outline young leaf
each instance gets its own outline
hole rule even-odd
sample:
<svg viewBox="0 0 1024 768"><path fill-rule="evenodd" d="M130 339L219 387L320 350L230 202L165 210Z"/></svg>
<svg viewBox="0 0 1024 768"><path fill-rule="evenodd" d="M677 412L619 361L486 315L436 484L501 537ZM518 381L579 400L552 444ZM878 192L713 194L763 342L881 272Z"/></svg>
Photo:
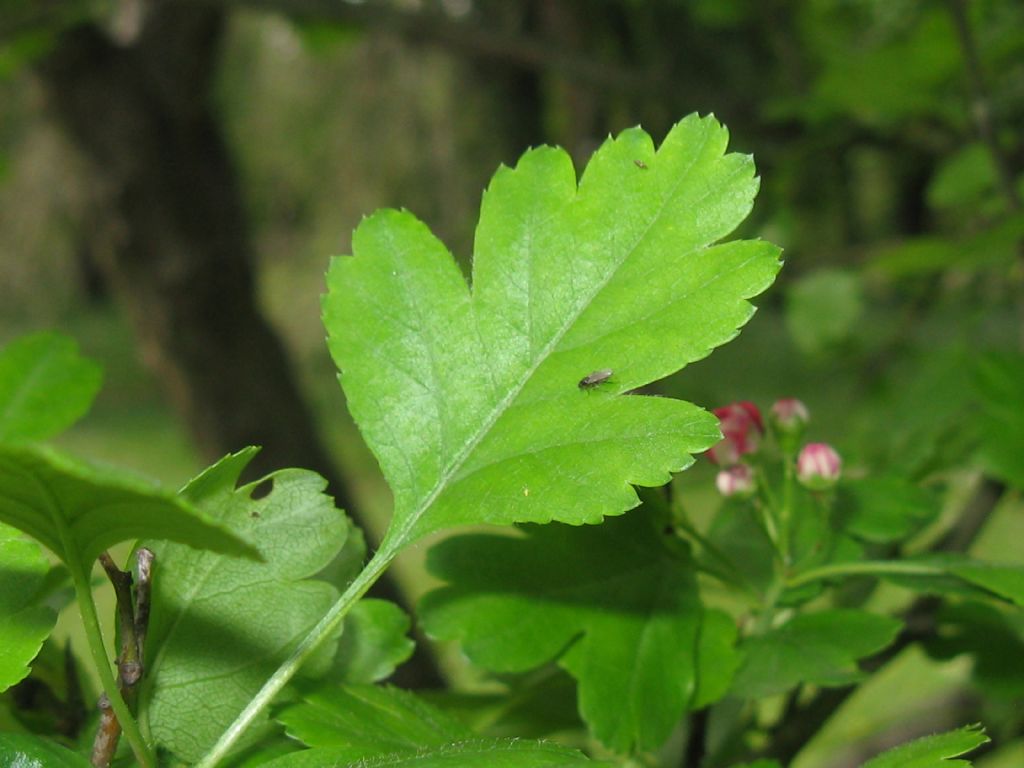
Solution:
<svg viewBox="0 0 1024 768"><path fill-rule="evenodd" d="M56 620L56 611L38 604L36 599L47 577L48 565L38 545L8 526L0 524L0 692L21 681L29 672L28 665L40 650L43 642L52 630Z"/></svg>
<svg viewBox="0 0 1024 768"><path fill-rule="evenodd" d="M85 758L53 742L37 736L24 734L0 733L0 765L12 768L91 768L90 762Z"/></svg>
<svg viewBox="0 0 1024 768"><path fill-rule="evenodd" d="M579 682L579 710L595 736L613 749L627 752L636 744L642 749L658 747L668 737L696 692L698 638L703 612L698 597L692 564L685 552L669 550L641 509L627 516L582 528L554 524L526 529L526 536L482 535L457 536L436 546L429 552L428 567L450 584L425 596L418 609L426 631L439 639L459 639L469 659L495 672L522 672L554 659Z"/></svg>
<svg viewBox="0 0 1024 768"><path fill-rule="evenodd" d="M573 768L577 766L591 766L595 768L613 768L612 764L592 761L577 751L547 742L537 742L518 739L481 739L428 748L414 752L403 751L377 755L373 758L356 761L355 753L345 748L324 748L295 753L264 764L263 768L365 768L498 768Z"/></svg>
<svg viewBox="0 0 1024 768"><path fill-rule="evenodd" d="M370 684L387 678L399 665L410 657L416 644L407 636L410 628L410 619L399 606L384 600L364 598L356 604L346 618L343 633L339 643L332 676L351 684Z"/></svg>
<svg viewBox="0 0 1024 768"><path fill-rule="evenodd" d="M388 555L426 533L462 523L564 522L593 523L637 505L632 485L659 485L692 462L691 454L709 447L719 435L715 418L691 404L665 398L620 395L676 371L732 338L754 311L746 300L767 288L779 268L777 247L756 240L712 245L730 233L749 212L758 184L750 157L725 153L728 132L713 119L690 116L675 126L657 151L647 133L633 128L604 143L591 160L578 186L571 160L564 151L545 147L526 152L515 169L499 169L484 197L475 242L472 292L445 247L408 212L384 211L364 220L353 236L353 256L333 261L323 308L329 343L353 415L378 459L394 495L394 514L380 552ZM612 371L602 382L584 389L578 383L595 371Z"/></svg>
<svg viewBox="0 0 1024 768"><path fill-rule="evenodd" d="M856 660L883 649L892 642L900 628L900 623L892 618L860 611L836 609L798 615L787 623L762 635L749 638L741 647L743 660L733 680L732 695L752 699L779 694L803 682L826 686L846 685L861 678L856 665Z"/></svg>
<svg viewBox="0 0 1024 768"><path fill-rule="evenodd" d="M225 458L198 476L181 492L188 501L235 534L256 542L263 562L233 558L165 542L145 543L156 554L143 706L156 741L186 760L195 760L245 706L271 672L335 601L339 592L329 584L308 578L327 565L343 546L349 523L324 492L325 481L315 473L299 470L282 470L257 483L235 488L238 478L256 451L248 449ZM307 671L321 673L329 666L334 648L325 646ZM269 494L251 498L269 482L273 485Z"/></svg>
<svg viewBox="0 0 1024 768"><path fill-rule="evenodd" d="M18 339L0 351L0 441L8 443L41 440L51 437L71 425L87 412L100 386L101 374L99 365L78 355L77 346L73 340L54 333L38 333Z"/></svg>
<svg viewBox="0 0 1024 768"><path fill-rule="evenodd" d="M256 556L252 547L199 512L186 500L131 476L83 464L48 448L30 446L20 447L0 446L0 521L11 525L35 538L71 567L78 562L86 570L101 552L118 542L143 537L152 537L237 555Z"/></svg>
<svg viewBox="0 0 1024 768"><path fill-rule="evenodd" d="M466 727L411 692L389 687L368 685L324 688L304 697L303 702L285 707L276 718L284 724L289 735L312 747L345 747L353 760L394 752L415 752L427 747L437 747L474 738L474 734Z"/></svg>
<svg viewBox="0 0 1024 768"><path fill-rule="evenodd" d="M954 759L973 750L989 741L980 725L973 725L944 733L921 738L890 750L864 763L863 768L952 768L971 765L970 761Z"/></svg>

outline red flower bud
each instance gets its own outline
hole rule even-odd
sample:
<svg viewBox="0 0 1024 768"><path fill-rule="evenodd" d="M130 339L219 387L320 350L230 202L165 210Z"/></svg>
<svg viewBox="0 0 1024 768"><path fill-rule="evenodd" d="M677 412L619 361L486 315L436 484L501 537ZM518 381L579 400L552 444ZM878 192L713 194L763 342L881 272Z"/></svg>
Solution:
<svg viewBox="0 0 1024 768"><path fill-rule="evenodd" d="M803 447L797 459L797 477L800 483L813 490L824 490L835 485L841 473L842 462L840 456L830 445L823 443L810 443Z"/></svg>
<svg viewBox="0 0 1024 768"><path fill-rule="evenodd" d="M719 418L721 430L724 436L723 440L711 448L706 455L714 463L727 466L737 463L742 456L757 451L760 437L764 430L763 422L760 412L754 404L748 401L741 401L714 410L714 414Z"/></svg>
<svg viewBox="0 0 1024 768"><path fill-rule="evenodd" d="M725 497L733 497L746 498L753 494L756 485L753 470L747 464L737 464L720 471L716 477L716 486L719 492Z"/></svg>
<svg viewBox="0 0 1024 768"><path fill-rule="evenodd" d="M809 411L803 402L795 398L784 398L777 401L772 405L770 413L772 425L782 434L789 434L800 433L809 421Z"/></svg>

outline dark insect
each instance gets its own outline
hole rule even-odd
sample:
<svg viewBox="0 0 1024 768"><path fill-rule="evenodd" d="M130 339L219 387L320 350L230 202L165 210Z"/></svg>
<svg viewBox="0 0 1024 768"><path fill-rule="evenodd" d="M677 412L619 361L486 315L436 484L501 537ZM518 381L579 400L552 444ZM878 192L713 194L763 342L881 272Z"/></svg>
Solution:
<svg viewBox="0 0 1024 768"><path fill-rule="evenodd" d="M648 167L645 162L639 159L635 159L634 164L639 168L645 171Z"/></svg>
<svg viewBox="0 0 1024 768"><path fill-rule="evenodd" d="M579 381L578 385L580 389L590 389L606 381L611 377L613 373L611 369L601 369L591 373Z"/></svg>

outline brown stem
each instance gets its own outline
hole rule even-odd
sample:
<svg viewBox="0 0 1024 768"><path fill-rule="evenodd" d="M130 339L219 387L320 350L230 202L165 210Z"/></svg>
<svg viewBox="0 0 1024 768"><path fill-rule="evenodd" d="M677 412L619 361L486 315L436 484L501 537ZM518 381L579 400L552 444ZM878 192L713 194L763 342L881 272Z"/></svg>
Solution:
<svg viewBox="0 0 1024 768"><path fill-rule="evenodd" d="M121 640L120 652L116 661L118 672L118 688L129 707L134 711L139 683L142 679L144 643L148 625L153 554L149 549L141 548L136 554L137 585L134 598L132 592L133 577L130 573L119 569L106 551L101 554L99 560L114 587L117 605L118 629ZM121 727L107 698L105 694L99 699L100 721L92 749L91 764L97 768L107 768L115 755L121 734Z"/></svg>

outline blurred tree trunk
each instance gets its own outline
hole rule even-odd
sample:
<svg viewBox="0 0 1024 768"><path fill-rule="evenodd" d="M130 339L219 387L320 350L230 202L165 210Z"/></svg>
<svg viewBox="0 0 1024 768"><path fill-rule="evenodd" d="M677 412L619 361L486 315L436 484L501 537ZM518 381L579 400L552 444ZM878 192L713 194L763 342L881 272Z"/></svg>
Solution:
<svg viewBox="0 0 1024 768"><path fill-rule="evenodd" d="M101 28L90 23L68 30L39 69L55 115L78 149L91 161L99 204L91 235L99 239L101 269L130 316L147 365L155 371L202 453L211 459L250 444L263 446L251 469L260 474L291 465L312 469L327 478L338 505L353 513L349 495L322 445L290 368L285 349L257 305L250 242L236 173L209 99L224 22L223 12L205 4L156 2L130 39L116 42ZM411 676L410 684L434 684L440 679L429 663ZM394 590L382 584L378 594L396 599Z"/></svg>

